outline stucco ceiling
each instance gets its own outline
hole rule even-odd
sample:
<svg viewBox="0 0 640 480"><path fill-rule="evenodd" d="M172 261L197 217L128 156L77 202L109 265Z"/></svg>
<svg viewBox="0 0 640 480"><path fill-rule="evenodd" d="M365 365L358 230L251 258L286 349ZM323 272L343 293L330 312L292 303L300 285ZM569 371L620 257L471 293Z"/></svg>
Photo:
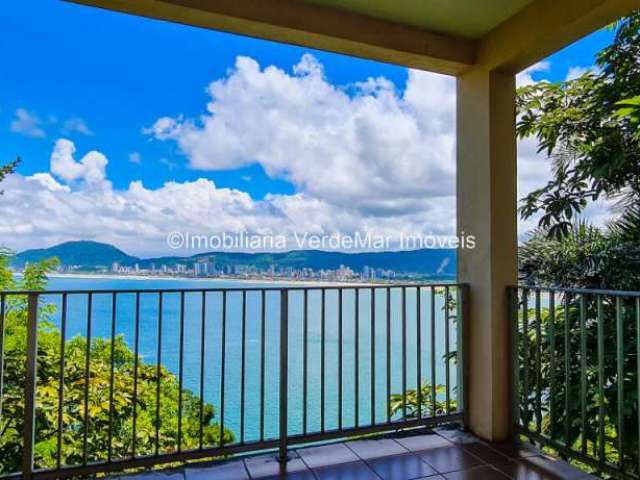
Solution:
<svg viewBox="0 0 640 480"><path fill-rule="evenodd" d="M303 0L304 2L336 8L367 16L413 26L436 32L467 38L479 38L529 4L533 0Z"/></svg>

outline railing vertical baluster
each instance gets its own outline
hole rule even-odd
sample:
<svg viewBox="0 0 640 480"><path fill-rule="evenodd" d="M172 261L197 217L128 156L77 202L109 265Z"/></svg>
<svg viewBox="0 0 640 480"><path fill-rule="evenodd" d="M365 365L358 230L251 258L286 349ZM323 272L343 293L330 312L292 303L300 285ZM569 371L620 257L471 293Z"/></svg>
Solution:
<svg viewBox="0 0 640 480"><path fill-rule="evenodd" d="M604 333L604 325L603 306L602 295L597 295L597 333L598 355L598 399L599 411L598 415L599 421L599 431L598 440L600 463L605 465L606 461L605 438L605 407L604 388L605 384L604 373L604 356L605 352Z"/></svg>
<svg viewBox="0 0 640 480"><path fill-rule="evenodd" d="M616 296L616 301L615 305L616 311L616 349L617 379L617 434L619 458L618 463L620 471L624 473L625 463L624 438L625 434L624 421L624 338L623 309L621 296Z"/></svg>
<svg viewBox="0 0 640 480"><path fill-rule="evenodd" d="M287 449L288 427L288 327L288 311L289 305L288 294L288 290L285 289L281 291L280 310L280 351L279 368L280 372L279 383L279 449L278 460L283 463L288 460Z"/></svg>
<svg viewBox="0 0 640 480"><path fill-rule="evenodd" d="M261 333L260 356L261 367L260 372L260 442L264 441L265 435L265 361L266 339L266 292L263 288L261 291ZM306 402L305 405L305 411L304 416L306 422ZM305 307L305 320L306 318L306 305ZM305 371L305 383L306 381L306 369ZM305 300L306 298L306 289L305 291Z"/></svg>
<svg viewBox="0 0 640 480"><path fill-rule="evenodd" d="M556 325L555 292L551 289L549 292L549 314L548 327L550 362L549 382L550 386L549 406L550 426L550 435L552 439L556 428L556 407L555 403L556 399L556 371L557 367L556 362Z"/></svg>
<svg viewBox="0 0 640 480"><path fill-rule="evenodd" d="M354 351L355 357L355 383L354 387L355 391L354 402L355 400L354 417L354 426L359 427L359 392L360 388L359 375L359 313L359 290L356 286L354 290L354 301L355 317L354 315L355 329L354 337L355 345Z"/></svg>
<svg viewBox="0 0 640 480"><path fill-rule="evenodd" d="M156 370L156 407L155 430L155 454L159 455L160 439L160 426L161 422L160 411L161 406L160 403L160 399L162 368L162 338L163 316L163 293L159 291L158 300L158 310L157 347Z"/></svg>
<svg viewBox="0 0 640 480"><path fill-rule="evenodd" d="M444 290L444 316L445 338L445 394L446 414L451 414L450 382L450 313L449 290L448 285Z"/></svg>
<svg viewBox="0 0 640 480"><path fill-rule="evenodd" d="M569 437L570 433L570 412L571 400L569 391L570 391L571 380L570 371L570 317L569 313L570 299L570 295L565 292L564 301L565 299L564 314L564 357L565 401L564 434L566 447L570 447Z"/></svg>
<svg viewBox="0 0 640 480"><path fill-rule="evenodd" d="M134 369L133 392L133 411L132 434L132 457L136 458L137 436L137 414L138 392L138 378L139 356L140 316L140 292L136 292L135 297L135 322L134 359Z"/></svg>
<svg viewBox="0 0 640 480"><path fill-rule="evenodd" d="M113 291L111 301L111 327L110 362L109 391L109 415L108 438L108 461L111 462L113 453L113 426L114 406L113 402L115 374L115 349L116 329L117 307L117 293Z"/></svg>
<svg viewBox="0 0 640 480"><path fill-rule="evenodd" d="M526 436L541 447L553 449L567 461L574 461L597 470L598 475L608 475L612 478L637 478L637 464L630 461L640 455L640 447L630 445L629 429L640 434L640 419L634 427L629 421L628 398L630 394L640 392L640 377L632 387L628 382L631 372L640 374L640 292L632 292L597 289L524 287L509 288L512 307L512 337L523 336L517 347L525 352L512 352L514 383L520 390L513 395L513 409L520 412L520 420L514 432ZM546 340L543 339L543 323L542 297L546 291L549 295ZM533 327L527 305L533 292L535 296L535 333L527 330ZM533 355L535 355L535 386L517 378L518 374L533 373ZM541 401L549 405L549 417L542 415ZM544 389L546 379L545 368L548 369L548 391ZM635 315L634 327L625 323ZM640 409L640 400L633 400L634 408ZM613 341L608 337L615 331ZM536 347L530 343L536 338ZM635 341L633 346L625 343Z"/></svg>
<svg viewBox="0 0 640 480"><path fill-rule="evenodd" d="M518 303L520 290L517 286L509 289L510 337L510 348L512 367L512 376L511 380L512 394L511 414L513 427L519 427L521 418L520 413L520 389L519 340L519 313ZM517 431L514 431L513 439L517 438Z"/></svg>
<svg viewBox="0 0 640 480"><path fill-rule="evenodd" d="M35 435L35 420L37 371L38 327L38 294L28 294L28 309L26 340L27 345L25 385L25 415L23 429L22 475L25 480L30 480L33 476L33 454Z"/></svg>
<svg viewBox="0 0 640 480"><path fill-rule="evenodd" d="M468 371L467 343L468 339L468 309L469 305L468 290L468 285L464 284L457 287L457 306L457 360L458 409L463 415L463 420L462 425L465 430L469 426L468 410L468 400L467 396L468 388L468 381L467 377Z"/></svg>
<svg viewBox="0 0 640 480"><path fill-rule="evenodd" d="M152 465L156 458L143 459L139 402L142 391L144 332L142 300L151 292L128 290L122 291L44 292L0 292L0 371L4 369L6 314L9 305L7 295L19 295L27 300L25 403L22 461L23 478L65 476L67 467L90 473L113 470L120 461L126 466ZM640 378L636 386L624 384L633 369L640 373L640 293L532 287L509 287L514 396L515 429L545 446L555 448L563 455L621 477L630 473L632 454L627 434L640 426L625 422L625 396L640 391ZM379 426L381 431L398 428L391 417L392 382L401 383L392 372L392 360L402 362L394 368L402 383L402 426L415 426L431 412L447 423L466 420L465 341L467 294L465 285L399 285L391 286L348 286L354 293L355 429L360 428L360 356L361 340L369 344L370 378L364 381L370 404L363 426ZM179 337L177 449L169 457L190 459L217 452L205 445L205 376L207 325L207 292L212 291L222 295L221 330L220 438L218 447L225 447L225 393L228 292L242 294L239 415L238 451L251 452L255 449L247 442L247 382L251 328L247 299L253 290L261 292L260 399L260 444L265 441L266 341L266 293L271 290L280 292L278 461L287 461L289 441L297 443L308 438L290 437L288 400L290 289L198 289L201 296L199 393L199 452L185 451L186 427L183 417L188 406L182 392L190 377L185 358L187 345L186 303L191 290L164 290L179 293ZM39 456L33 454L40 434L36 421L38 390L38 315L41 296L61 295L60 364L55 366L58 388L53 399L57 406L54 465L39 472ZM116 438L115 379L120 367L117 361L117 300L121 294L135 295L135 311L132 341L133 361L128 370L132 373L132 446L125 445L126 459L116 458ZM82 390L76 406L82 415L77 433L82 446L77 463L67 466L64 454L65 400L68 404L68 358L67 331L71 317L70 299L73 294L86 296L86 335L80 382ZM322 438L335 438L329 409L332 391L326 383L332 350L327 350L331 330L327 318L333 305L327 298L327 291L337 291L338 359L337 431L344 429L344 292L342 286L309 288L320 293L320 417ZM102 331L93 320L93 310L101 311L94 297L107 293L111 296L111 335L107 456L94 465L96 421L89 415L96 400L96 353L92 349L92 338ZM161 458L160 415L162 360L163 290L153 290L158 293L158 328L156 369L155 456ZM303 332L303 434L308 435L309 302L307 287L292 289L304 293ZM377 388L376 366L386 354L387 426L381 428L378 404L384 392ZM402 308L395 315L401 323L396 334L402 335L402 353L392 351L392 289L396 289ZM407 299L407 292L416 294L416 371L411 373L412 329L408 325L412 299ZM378 342L385 312L376 311L381 291L386 291L386 353ZM437 334L441 325L436 315L437 295L443 295L444 326L443 343L436 351ZM605 332L612 329L615 311L615 367L607 368L605 362L614 356L613 344L607 346ZM360 332L360 309L370 303L370 332ZM589 360L591 329L597 327L597 359ZM417 406L410 410L407 386L412 386L415 378ZM421 388L431 367L431 391ZM429 326L426 319L430 307L431 338L422 338ZM635 345L625 345L625 336L636 334ZM592 407L598 409L597 426L590 416ZM457 328L454 353L451 336L451 327ZM598 377L592 388L589 384L592 368ZM421 299L426 290L431 292L430 305ZM593 325L592 309L597 306L597 325ZM275 447L275 437L272 441L254 448ZM629 317L635 316L635 327L624 323ZM543 404L549 403L549 418L544 415ZM580 364L570 359L580 351ZM445 365L437 365L443 349ZM605 394L609 389L616 395L613 401ZM547 305L548 292L549 319L542 307ZM431 358L424 352L431 342ZM438 390L438 376L445 386ZM547 367L549 391L545 391ZM3 388L0 372L0 401ZM450 372L452 360L457 371Z"/></svg>
<svg viewBox="0 0 640 480"><path fill-rule="evenodd" d="M407 416L407 346L406 340L407 332L406 297L406 288L402 286L402 415L403 421Z"/></svg>
<svg viewBox="0 0 640 480"><path fill-rule="evenodd" d="M528 301L529 297L529 290L523 288L522 295L522 354L523 356L522 375L523 395L521 400L524 413L521 419L523 422L523 427L528 428L529 418L529 345Z"/></svg>
<svg viewBox="0 0 640 480"><path fill-rule="evenodd" d="M67 306L67 294L63 292L62 297L61 326L60 327L60 360L58 384L58 407L57 430L57 440L56 463L56 467L60 469L62 462L61 456L62 448L63 413L64 403L65 358L66 336Z"/></svg>
<svg viewBox="0 0 640 480"><path fill-rule="evenodd" d="M389 286L386 289L386 371L386 380L387 384L386 388L387 398L387 422L391 423L391 406L390 402L391 394L391 290Z"/></svg>
<svg viewBox="0 0 640 480"><path fill-rule="evenodd" d="M338 427L341 431L343 427L343 375L342 373L343 361L343 290L341 286L338 291Z"/></svg>
<svg viewBox="0 0 640 480"><path fill-rule="evenodd" d="M200 371L199 388L200 386L199 398L200 402L199 407L199 448L203 449L204 423L204 391L205 369L206 322L206 292L202 290L201 297L201 312L200 353Z"/></svg>
<svg viewBox="0 0 640 480"><path fill-rule="evenodd" d="M586 301L585 294L580 295L580 353L581 361L580 365L581 391L581 450L583 454L587 455L587 416L586 412L587 390L586 372L587 366L587 360L586 355L587 351L586 328Z"/></svg>
<svg viewBox="0 0 640 480"><path fill-rule="evenodd" d="M422 420L422 376L421 355L422 351L421 344L421 324L422 320L421 307L421 289L418 285L416 289L416 336L417 334L416 343L416 377L417 399L417 418Z"/></svg>
<svg viewBox="0 0 640 480"><path fill-rule="evenodd" d="M539 434L542 429L542 384L541 371L542 367L541 358L542 352L541 315L541 294L540 289L536 289L535 294L535 324L536 346L535 358L536 380L536 398L535 402L536 414L536 430Z"/></svg>
<svg viewBox="0 0 640 480"><path fill-rule="evenodd" d="M436 366L436 314L435 301L436 291L433 285L430 289L430 315L431 353L431 401L432 415L434 418L437 414L437 389Z"/></svg>
<svg viewBox="0 0 640 480"><path fill-rule="evenodd" d="M88 460L88 445L89 423L89 415L88 411L89 395L90 371L92 332L92 302L93 298L92 293L89 293L87 303L87 332L86 345L85 368L84 397L84 417L83 440L83 465L87 466Z"/></svg>
<svg viewBox="0 0 640 480"><path fill-rule="evenodd" d="M321 403L320 408L321 430L323 433L325 430L325 410L326 396L325 379L326 375L325 366L326 360L325 355L326 333L326 309L325 311L326 292L325 288L321 288L321 303L320 307L321 327L321 353L320 362L321 376L320 380L321 390Z"/></svg>
<svg viewBox="0 0 640 480"><path fill-rule="evenodd" d="M375 417L375 329L376 316L375 313L375 288L371 287L371 299L370 314L371 326L370 330L371 342L370 348L371 350L370 354L371 360L370 384L371 391L370 393L371 425L375 425L376 422Z"/></svg>
<svg viewBox="0 0 640 480"><path fill-rule="evenodd" d="M179 361L178 384L179 382L178 390L178 413L177 450L178 452L182 451L182 438L183 434L182 430L183 416L183 406L184 358L184 339L185 301L185 292L181 290L180 295L179 334Z"/></svg>
<svg viewBox="0 0 640 480"><path fill-rule="evenodd" d="M242 304L241 327L241 377L240 381L241 387L240 412L240 443L244 445L245 437L245 380L246 358L246 290L242 290Z"/></svg>
<svg viewBox="0 0 640 480"><path fill-rule="evenodd" d="M226 350L226 314L227 290L222 290L222 307L221 330L221 374L220 378L221 384L220 393L221 397L220 402L221 405L220 410L220 436L219 443L220 447L224 447L224 425L225 403L225 372Z"/></svg>
<svg viewBox="0 0 640 480"><path fill-rule="evenodd" d="M308 430L308 414L307 410L308 400L308 290L305 288L303 295L303 350L303 433L306 434Z"/></svg>

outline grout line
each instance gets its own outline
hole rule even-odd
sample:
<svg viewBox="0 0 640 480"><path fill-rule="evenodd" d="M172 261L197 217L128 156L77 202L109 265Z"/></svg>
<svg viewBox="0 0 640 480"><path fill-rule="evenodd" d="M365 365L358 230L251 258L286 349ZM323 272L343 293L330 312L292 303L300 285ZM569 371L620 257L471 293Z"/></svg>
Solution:
<svg viewBox="0 0 640 480"><path fill-rule="evenodd" d="M347 443L343 443L343 445L355 455L360 461L364 461L366 464L366 460L358 455L358 453L350 447Z"/></svg>
<svg viewBox="0 0 640 480"><path fill-rule="evenodd" d="M317 478L316 474L315 473L311 467L305 460L303 455L300 455L297 450L294 450L298 456L298 458L300 458L302 462L307 468L310 472L311 471L313 476Z"/></svg>
<svg viewBox="0 0 640 480"><path fill-rule="evenodd" d="M247 476L250 480L254 478L253 477L250 472L247 465L246 464L246 458L244 458L241 460L244 468L247 474Z"/></svg>
<svg viewBox="0 0 640 480"><path fill-rule="evenodd" d="M332 467L341 465L345 465L357 463L363 463L373 474L377 479L384 480L373 469L365 459L359 456L357 452L352 449L346 442L339 443L344 446L356 456L357 460L353 461L336 463L328 465L324 465L321 467L317 467L320 469L326 467ZM317 478L317 476L311 467L310 469Z"/></svg>
<svg viewBox="0 0 640 480"><path fill-rule="evenodd" d="M405 453L403 454L410 453L416 453L414 452L413 452L407 448L399 442L398 442L396 438L392 438L390 439L394 442L404 450L405 450Z"/></svg>
<svg viewBox="0 0 640 480"><path fill-rule="evenodd" d="M420 453L425 451L412 451L408 449L394 438L392 438L393 441L406 451L404 453L393 455L396 456L411 456L415 457L419 461L430 468L437 473L432 477L435 478L438 476L442 476L436 469L425 460L421 457ZM425 478L430 478L429 476Z"/></svg>
<svg viewBox="0 0 640 480"><path fill-rule="evenodd" d="M454 445L458 445L459 444L453 441L449 438L444 435L443 435L435 429L433 429L432 432L439 437L445 440Z"/></svg>

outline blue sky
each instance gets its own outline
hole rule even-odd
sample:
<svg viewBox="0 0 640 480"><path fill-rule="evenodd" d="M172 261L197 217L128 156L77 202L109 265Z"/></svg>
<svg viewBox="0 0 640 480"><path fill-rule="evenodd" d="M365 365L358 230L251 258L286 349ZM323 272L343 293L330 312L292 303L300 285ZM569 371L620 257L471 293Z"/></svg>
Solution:
<svg viewBox="0 0 640 480"><path fill-rule="evenodd" d="M0 54L3 67L0 73L0 124L7 126L19 107L35 112L46 124L50 116L57 118L59 123L42 127L52 134L39 141L13 134L6 127L0 130L1 157L5 159L20 155L24 160L19 172L31 175L47 166L54 136L60 129L60 123L69 118L83 118L94 134L89 138L77 134L72 137L79 149L98 149L110 158L109 175L116 187L124 187L132 180L143 178L148 186L157 186L168 179L185 180L203 176L184 167L186 161L174 148L152 142L141 133L142 128L151 124L160 116L182 113L188 116L200 114L206 100L205 87L213 79L222 77L233 64L237 55L248 55L266 65L276 65L288 70L299 61L302 52L311 50L234 35L135 17L53 0L37 0L38 9L30 2L6 2L0 9L3 32L0 41ZM402 86L406 80L406 69L329 53L312 51L324 65L328 79L337 84L346 84L380 74ZM290 192L294 188L285 182L269 181L260 168L253 167L232 172L208 172L205 176L224 186L241 185L255 197L261 198L269 191ZM132 151L138 151L145 162L138 167L127 161ZM162 157L177 165L172 170L166 165L157 163ZM254 182L242 182L248 174Z"/></svg>
<svg viewBox="0 0 640 480"><path fill-rule="evenodd" d="M327 186L314 186L314 176L309 177L279 150L273 152L274 158L254 159L255 151L222 150L218 153L244 157L228 164L206 157L212 139L220 140L219 133L206 137L204 115L216 126L206 104L213 99L207 88L213 82L240 77L237 56L248 57L259 64L257 73L246 65L251 78L269 78L264 67L277 66L285 75L275 76L284 83L314 76L303 68L297 75L293 70L305 54L313 54L313 65L321 67L320 85L327 88L327 99L318 99L314 106L329 102L337 108L349 108L357 120L368 114L364 102L354 103L368 96L378 102L374 115L399 115L424 103L409 96L410 86L425 81L428 89L450 89L451 81L410 75L406 68L227 34L145 19L52 0L37 0L38 9L30 2L4 2L0 9L0 66L0 159L5 162L19 155L22 159L18 172L24 178L51 171L51 154L60 138L73 142L75 162L91 151L98 151L105 159L105 175L113 195L128 190L131 182L140 181L152 193L171 181L183 184L200 179L211 180L216 189L229 189L248 198L264 211L282 208L272 197L290 203L301 194L307 201L324 202L338 209L358 208L358 225L370 225L380 218L392 229L388 216L400 217L413 208L392 195L385 204L367 205L357 196L342 196ZM571 69L592 67L595 53L611 40L611 31L599 31L547 59L547 66L531 73L533 79L563 80ZM46 231L36 226L15 225L13 230L25 229L25 236L9 235L11 242L32 245L45 238L44 243L84 236L90 227L69 233L69 223ZM74 179L54 174L52 178L74 193L89 192L87 180L79 173ZM447 157L452 147L440 130L427 146L441 143ZM161 118L172 119L182 130L153 129ZM424 193L435 201L452 196L431 185ZM126 242L123 234L95 238L135 245L135 241ZM257 111L253 131L261 128L259 117L279 108ZM438 112L434 117L451 124L451 112ZM230 85L223 91L228 106L234 97ZM412 220L418 228L428 232L426 219ZM366 155L376 157L393 139ZM439 165L441 175L450 175L451 166ZM240 94L261 102L261 98L241 90ZM122 228L110 213L114 230ZM315 142L335 142L340 135ZM441 233L449 227L441 225L432 232ZM129 206L133 211L138 205L128 197ZM366 149L366 141L359 141L358 150ZM339 150L326 154L339 159ZM348 97L339 99L333 89ZM242 142L251 143L252 138L241 137ZM308 121L297 117L292 124ZM285 209L275 215L289 215ZM367 86L361 83L378 78ZM390 134L388 129L375 137ZM309 119L309 127L319 124ZM313 157L312 162L326 161Z"/></svg>

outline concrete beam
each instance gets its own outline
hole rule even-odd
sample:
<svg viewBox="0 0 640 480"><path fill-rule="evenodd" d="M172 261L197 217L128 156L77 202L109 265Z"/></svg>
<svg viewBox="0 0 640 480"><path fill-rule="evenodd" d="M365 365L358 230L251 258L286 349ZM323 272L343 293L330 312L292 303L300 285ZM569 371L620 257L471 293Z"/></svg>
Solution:
<svg viewBox="0 0 640 480"><path fill-rule="evenodd" d="M490 440L505 440L511 432L510 389L509 321L507 295L507 287L517 283L517 193L515 115L515 76L483 70L473 70L457 78L457 215L459 232L476 237L476 249L458 249L458 281L469 284L469 312L467 354L467 416L470 429L480 437Z"/></svg>
<svg viewBox="0 0 640 480"><path fill-rule="evenodd" d="M292 0L134 0L68 0L73 2L200 27L218 30L350 55L442 73L456 75L469 68L474 62L476 45L474 41L438 34L413 27L367 17L328 7L314 5Z"/></svg>
<svg viewBox="0 0 640 480"><path fill-rule="evenodd" d="M516 73L539 61L558 50L626 15L636 9L640 9L640 0L536 0L490 32L480 41L476 61L477 66L487 70L495 70L507 73Z"/></svg>

